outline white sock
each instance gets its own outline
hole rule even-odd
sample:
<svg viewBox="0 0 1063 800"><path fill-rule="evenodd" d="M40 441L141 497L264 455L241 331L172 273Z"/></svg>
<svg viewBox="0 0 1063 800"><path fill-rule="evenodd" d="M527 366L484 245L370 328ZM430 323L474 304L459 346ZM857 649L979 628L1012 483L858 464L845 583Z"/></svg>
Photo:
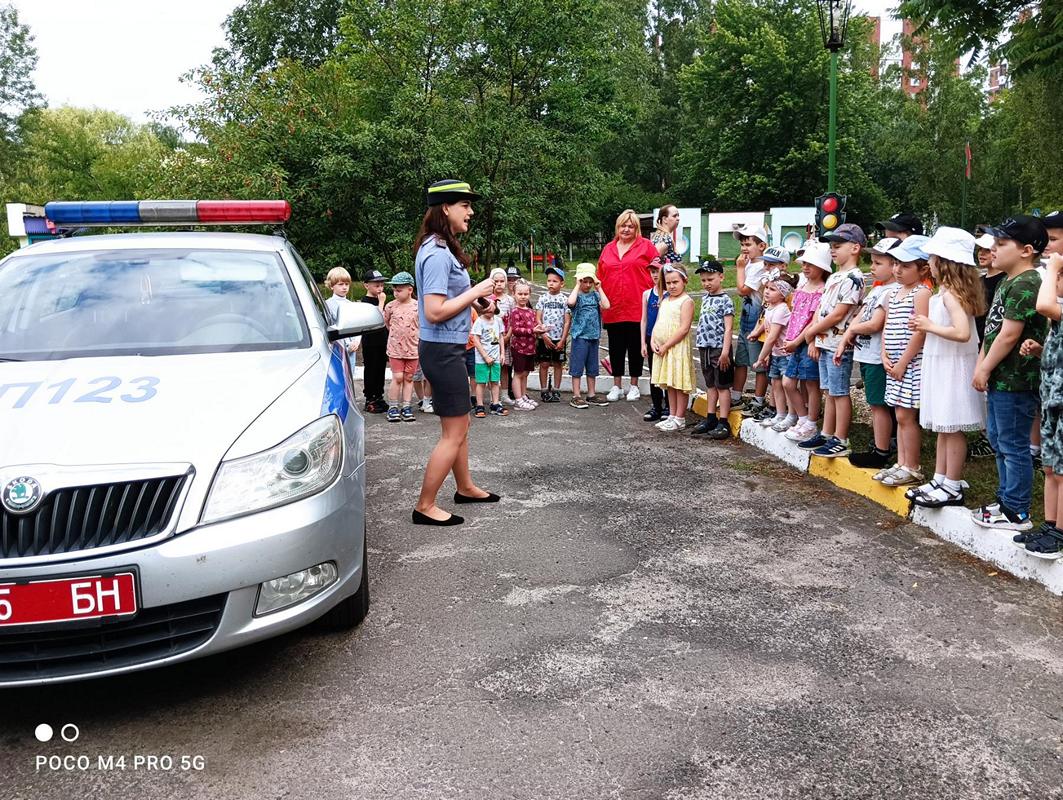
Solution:
<svg viewBox="0 0 1063 800"><path fill-rule="evenodd" d="M797 415L791 413L784 418L787 423L791 425L796 424L799 420Z"/></svg>
<svg viewBox="0 0 1063 800"><path fill-rule="evenodd" d="M933 476L933 481L939 485L945 485L946 479L946 475L941 473L935 473Z"/></svg>
<svg viewBox="0 0 1063 800"><path fill-rule="evenodd" d="M801 416L797 417L797 421L801 424L805 424L809 422L809 419L807 415L803 415L805 416Z"/></svg>
<svg viewBox="0 0 1063 800"><path fill-rule="evenodd" d="M733 390L731 392L731 397L732 403L736 403L740 400L742 396L740 392L737 392Z"/></svg>
<svg viewBox="0 0 1063 800"><path fill-rule="evenodd" d="M1029 449L1032 456L1036 456L1040 455L1041 451L1041 446L1034 445L1030 445Z"/></svg>
<svg viewBox="0 0 1063 800"><path fill-rule="evenodd" d="M943 480L937 481L953 494L957 494L962 491L962 487L960 481L955 481L942 476ZM934 479L938 479L936 475Z"/></svg>
<svg viewBox="0 0 1063 800"><path fill-rule="evenodd" d="M754 396L754 402L758 405L763 405L765 401L765 397L763 396Z"/></svg>

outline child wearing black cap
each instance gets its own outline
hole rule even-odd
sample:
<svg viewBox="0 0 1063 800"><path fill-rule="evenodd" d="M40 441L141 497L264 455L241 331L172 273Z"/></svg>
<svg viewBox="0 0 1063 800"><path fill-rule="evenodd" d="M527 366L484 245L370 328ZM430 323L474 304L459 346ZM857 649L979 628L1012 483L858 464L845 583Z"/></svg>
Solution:
<svg viewBox="0 0 1063 800"><path fill-rule="evenodd" d="M695 334L695 341L707 390L708 410L706 419L693 429L691 436L705 435L711 439L722 440L730 438L731 434L728 418L731 407L731 389L734 385L735 375L731 352L734 317L734 306L732 300L722 289L724 268L716 259L707 259L694 271L700 278L705 293L702 298L701 308Z"/></svg>
<svg viewBox="0 0 1063 800"><path fill-rule="evenodd" d="M388 331L386 327L377 331L373 331L363 334L361 348L363 356L363 369L365 404L365 410L370 413L386 413L389 407L384 398L385 371L387 364L387 353ZM361 301L379 307L382 312L388 300L384 290L386 277L376 269L365 272L363 279L365 294Z"/></svg>
<svg viewBox="0 0 1063 800"><path fill-rule="evenodd" d="M1022 531L1031 530L1030 509L1033 484L1033 459L1030 449L1030 434L1039 401L1040 369L1036 357L1021 354L1022 342L1029 338L1040 344L1045 339L1045 320L1037 312L1035 304L1042 280L1034 266L1048 244L1047 230L1042 220L1028 216L1016 216L986 231L995 238L994 262L1007 276L999 285L987 317L984 339L973 378L974 388L987 393L987 433L997 457L999 483L996 501L972 511L973 522L986 528Z"/></svg>

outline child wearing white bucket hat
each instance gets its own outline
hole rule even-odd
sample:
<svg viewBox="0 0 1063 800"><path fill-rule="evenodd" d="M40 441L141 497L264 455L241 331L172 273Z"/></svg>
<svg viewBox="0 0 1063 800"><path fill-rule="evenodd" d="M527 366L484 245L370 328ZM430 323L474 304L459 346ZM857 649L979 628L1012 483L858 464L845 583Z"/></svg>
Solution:
<svg viewBox="0 0 1063 800"><path fill-rule="evenodd" d="M931 273L939 289L930 299L928 314L912 317L911 327L926 334L923 352L919 410L920 427L937 434L935 471L930 481L907 493L916 505L932 508L963 504L966 483L962 480L967 448L965 432L984 430L986 417L985 398L971 386L978 355L978 337L974 318L985 311L985 300L975 261L975 237L965 230L942 226L922 247L929 257Z"/></svg>

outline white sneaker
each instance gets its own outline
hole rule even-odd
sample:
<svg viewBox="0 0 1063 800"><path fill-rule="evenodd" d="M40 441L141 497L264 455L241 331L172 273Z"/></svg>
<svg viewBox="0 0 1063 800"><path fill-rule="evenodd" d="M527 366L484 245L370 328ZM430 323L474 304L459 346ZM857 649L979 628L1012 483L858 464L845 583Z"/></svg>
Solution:
<svg viewBox="0 0 1063 800"><path fill-rule="evenodd" d="M775 416L771 417L766 417L757 423L762 427L767 428L771 428L785 420L786 416Z"/></svg>
<svg viewBox="0 0 1063 800"><path fill-rule="evenodd" d="M525 394L522 398L526 403L530 405L533 409L539 407L539 402L535 401Z"/></svg>
<svg viewBox="0 0 1063 800"><path fill-rule="evenodd" d="M615 402L619 400L621 396L623 390L618 386L614 386L610 390L606 396L606 399L611 402Z"/></svg>
<svg viewBox="0 0 1063 800"><path fill-rule="evenodd" d="M809 422L803 423L798 423L784 434L787 439L796 442L804 441L814 435L818 429L815 423Z"/></svg>
<svg viewBox="0 0 1063 800"><path fill-rule="evenodd" d="M433 414L434 410L432 398L423 398L421 405L421 409L423 413Z"/></svg>
<svg viewBox="0 0 1063 800"><path fill-rule="evenodd" d="M671 424L673 417L669 416L661 420L656 423L654 427L660 430L667 430Z"/></svg>
<svg viewBox="0 0 1063 800"><path fill-rule="evenodd" d="M676 417L669 417L654 426L662 432L673 432L681 428ZM685 423L681 427L685 427Z"/></svg>
<svg viewBox="0 0 1063 800"><path fill-rule="evenodd" d="M784 433L793 427L797 424L797 420L789 417L786 417L771 427L772 430L779 433Z"/></svg>
<svg viewBox="0 0 1063 800"><path fill-rule="evenodd" d="M681 418L673 417L673 426L670 430L681 430L685 429L686 425L686 421L685 417Z"/></svg>
<svg viewBox="0 0 1063 800"><path fill-rule="evenodd" d="M631 402L638 401L641 397L640 389L636 386L631 386L628 391L626 396L626 400Z"/></svg>

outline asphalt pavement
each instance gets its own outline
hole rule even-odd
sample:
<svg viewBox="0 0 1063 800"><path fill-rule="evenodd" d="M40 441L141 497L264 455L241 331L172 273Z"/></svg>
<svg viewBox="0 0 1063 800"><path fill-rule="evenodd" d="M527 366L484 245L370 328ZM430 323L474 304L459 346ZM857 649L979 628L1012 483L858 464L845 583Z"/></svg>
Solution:
<svg viewBox="0 0 1063 800"><path fill-rule="evenodd" d="M991 569L881 508L786 467L741 443L712 443L659 433L641 420L644 404L622 403L579 411L562 404L472 422L471 461L480 484L505 496L499 505L460 506L468 522L459 528L413 527L408 517L438 425L432 416L394 425L375 415L369 422L371 612L360 630L342 635L305 631L201 662L109 680L0 693L0 774L5 798L249 798L840 798L1063 798L1063 623L1061 599ZM32 731L41 722L78 725L78 741L38 743ZM88 756L91 769L37 767L38 756ZM136 754L174 757L171 769L131 768ZM99 756L128 756L126 769L98 769Z"/></svg>

